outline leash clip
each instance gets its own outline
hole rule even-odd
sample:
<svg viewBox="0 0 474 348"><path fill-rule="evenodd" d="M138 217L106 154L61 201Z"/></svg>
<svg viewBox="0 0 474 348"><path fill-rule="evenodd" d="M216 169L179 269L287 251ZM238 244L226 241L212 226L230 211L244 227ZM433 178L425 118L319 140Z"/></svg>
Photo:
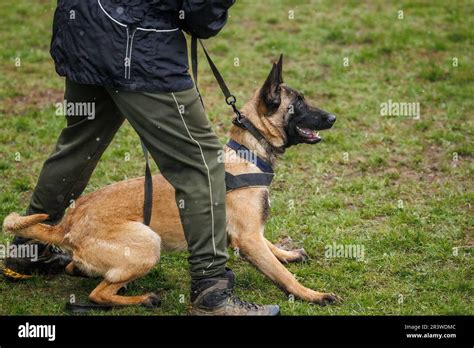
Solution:
<svg viewBox="0 0 474 348"><path fill-rule="evenodd" d="M243 128L245 128L243 122L242 123L243 117L243 116L240 111L235 105L237 100L235 96L232 94L227 97L226 98L226 103L230 106L232 107L233 111L236 115L236 118L235 118L233 123Z"/></svg>
<svg viewBox="0 0 474 348"><path fill-rule="evenodd" d="M236 101L236 97L232 94L227 97L226 98L226 102L227 104L232 106L235 105Z"/></svg>
<svg viewBox="0 0 474 348"><path fill-rule="evenodd" d="M236 115L236 116L232 121L233 124L243 129L247 129L243 121L245 117L245 116L241 114L241 113L237 108L233 107L234 111L234 112Z"/></svg>

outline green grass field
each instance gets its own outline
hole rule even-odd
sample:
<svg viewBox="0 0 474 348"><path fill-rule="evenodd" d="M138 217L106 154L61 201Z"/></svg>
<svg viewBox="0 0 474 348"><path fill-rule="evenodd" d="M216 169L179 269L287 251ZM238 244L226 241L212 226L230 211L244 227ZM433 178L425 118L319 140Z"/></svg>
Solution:
<svg viewBox="0 0 474 348"><path fill-rule="evenodd" d="M246 261L233 255L229 265L237 274L237 294L247 301L280 304L285 315L395 315L474 314L473 293L473 181L474 37L474 1L366 1L238 1L232 9L228 24L218 36L209 40L207 46L241 104L261 84L280 53L284 53L284 78L286 83L302 92L316 105L337 115L338 120L332 130L324 133L324 142L315 146L303 145L292 148L283 155L277 166L277 176L271 190L272 208L265 235L272 241L305 248L312 259L303 264L293 264L288 267L304 285L317 290L337 293L346 300L343 304L324 308L288 298ZM54 113L54 104L62 101L63 79L56 75L49 53L50 34L55 1L3 0L0 4L1 39L0 44L0 220L13 211L24 212L43 162L51 151L65 121ZM73 296L83 302L98 280L64 277L37 277L17 284L0 279L0 314L65 315L64 304ZM164 254L154 271L131 284L127 293L134 294L158 290L164 297L160 309L128 308L112 310L113 315L182 315L186 313L189 285L186 254ZM120 131L103 157L90 182L87 193L122 179L143 175L144 163L137 136L127 123ZM210 118L223 143L232 117L205 62L201 59L200 85ZM420 118L380 116L380 104L388 101L420 103ZM364 246L364 260L345 257L325 258L326 246L334 244ZM0 242L7 243L11 237L1 233ZM125 153L130 153L131 161L124 161ZM239 66L234 66L235 57L239 59Z"/></svg>

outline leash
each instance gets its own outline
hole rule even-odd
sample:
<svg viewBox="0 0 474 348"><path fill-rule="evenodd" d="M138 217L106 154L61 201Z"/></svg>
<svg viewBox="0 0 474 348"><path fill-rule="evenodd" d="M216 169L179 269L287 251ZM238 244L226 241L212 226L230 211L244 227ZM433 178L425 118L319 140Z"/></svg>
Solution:
<svg viewBox="0 0 474 348"><path fill-rule="evenodd" d="M151 220L152 208L153 186L151 172L149 164L149 160L148 151L142 139L140 139L142 148L144 154L146 167L145 170L145 176L144 199L144 209L143 207L144 223L145 225L149 226Z"/></svg>
<svg viewBox="0 0 474 348"><path fill-rule="evenodd" d="M113 305L102 305L91 303L82 303L84 304L73 303L67 302L65 305L65 310L73 314L81 314L90 312L92 310L105 311L109 311L113 309Z"/></svg>
<svg viewBox="0 0 474 348"><path fill-rule="evenodd" d="M192 36L191 43L191 59L192 71L195 84L202 103L204 105L201 95L198 88L198 72L197 43L199 42L203 50L212 72L225 98L226 103L230 106L236 116L232 122L239 127L246 130L251 133L254 138L258 141L268 143L261 133L253 124L236 106L237 99L230 91L221 74L211 58L201 39L199 39L195 36ZM274 172L272 166L256 155L255 162L249 159L255 157L248 148L232 139L226 145L235 151L241 157L255 164L263 173L249 173L237 175L233 175L228 172L225 173L226 191L228 192L236 189L253 186L264 186L269 187L274 176Z"/></svg>
<svg viewBox="0 0 474 348"><path fill-rule="evenodd" d="M246 118L236 106L237 98L230 91L221 74L211 58L201 39L199 39L195 36L192 36L191 41L191 62L194 81L202 103L202 98L198 88L198 70L197 47L198 40L205 54L207 60L211 68L211 70L221 90L224 95L226 104L230 106L236 116L233 120L233 123L243 129L248 131L259 141L266 141L258 129L253 125L251 121Z"/></svg>

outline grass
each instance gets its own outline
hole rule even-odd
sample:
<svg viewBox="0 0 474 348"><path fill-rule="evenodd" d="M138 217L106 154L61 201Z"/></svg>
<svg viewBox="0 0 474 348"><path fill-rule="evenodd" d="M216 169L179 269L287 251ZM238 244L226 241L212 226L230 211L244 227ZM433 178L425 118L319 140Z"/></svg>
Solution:
<svg viewBox="0 0 474 348"><path fill-rule="evenodd" d="M249 98L269 72L271 62L284 52L284 78L286 83L301 91L317 105L338 115L338 121L320 145L291 147L280 159L271 192L272 210L265 234L273 242L283 241L306 249L312 258L308 263L287 266L305 286L319 290L334 292L346 299L342 305L323 308L287 297L247 262L233 255L229 265L237 274L237 294L247 300L263 303L279 303L285 315L423 315L474 314L472 249L473 243L473 94L474 31L472 25L474 6L473 2L415 1L392 2L280 1L257 2L240 0L232 9L229 23L219 35L206 44L240 103ZM0 220L11 212L25 209L42 165L64 125L64 120L54 115L54 103L61 101L63 80L56 75L48 53L52 15L55 1L5 1L0 4L2 33L0 43ZM64 305L73 295L79 302L84 300L98 281L66 277L39 277L15 284L0 279L0 314L65 314ZM164 303L160 309L127 308L112 310L115 315L183 315L186 310L189 286L186 254L165 254L158 266L147 276L130 284L128 293L135 294L161 289ZM125 178L143 175L144 164L137 136L127 123L119 132L97 167L86 193ZM231 121L231 115L206 64L201 58L200 88L204 95L210 119L223 142ZM403 117L380 117L380 104L389 100L397 102L420 102L420 120ZM363 261L346 258L325 258L325 247L334 243L344 245L363 245L365 254ZM7 243L11 238L2 234L0 242ZM131 161L124 161L124 153L130 153ZM21 67L15 67L16 58L21 58ZM404 19L398 19L399 10L403 10ZM294 12L294 19L289 19L289 10ZM343 66L344 58L348 58L349 66ZM235 57L239 59L239 67L234 66ZM26 24L23 18L35 18Z"/></svg>

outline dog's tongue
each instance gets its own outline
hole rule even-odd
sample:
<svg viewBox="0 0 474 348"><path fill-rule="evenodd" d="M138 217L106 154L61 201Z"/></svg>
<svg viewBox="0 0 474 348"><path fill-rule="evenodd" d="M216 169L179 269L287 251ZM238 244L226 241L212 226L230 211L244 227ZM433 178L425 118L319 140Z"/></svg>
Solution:
<svg viewBox="0 0 474 348"><path fill-rule="evenodd" d="M301 135L309 139L319 139L319 132L317 132L308 128L304 128L298 127L298 130Z"/></svg>

